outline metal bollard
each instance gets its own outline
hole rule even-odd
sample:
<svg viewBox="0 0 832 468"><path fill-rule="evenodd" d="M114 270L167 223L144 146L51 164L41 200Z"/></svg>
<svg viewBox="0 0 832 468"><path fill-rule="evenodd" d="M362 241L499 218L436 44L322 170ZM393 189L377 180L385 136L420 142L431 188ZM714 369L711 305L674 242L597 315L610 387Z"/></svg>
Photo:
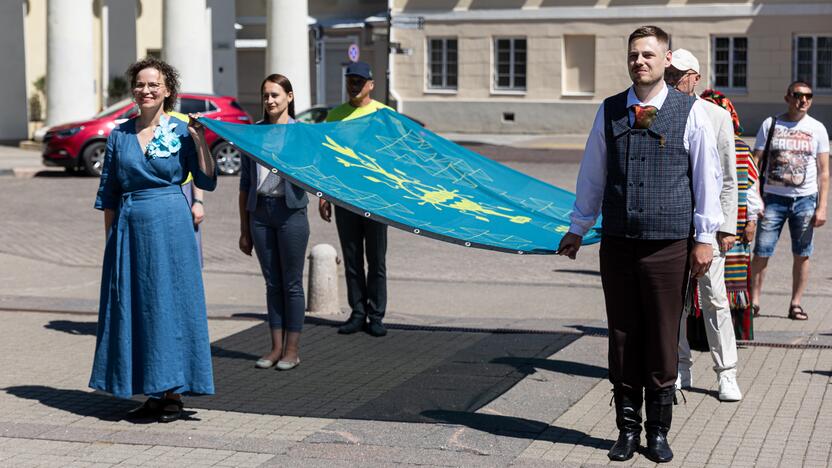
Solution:
<svg viewBox="0 0 832 468"><path fill-rule="evenodd" d="M313 247L308 258L309 262L307 297L307 311L316 314L341 314L339 303L337 266L340 262L335 248L328 244L318 244Z"/></svg>

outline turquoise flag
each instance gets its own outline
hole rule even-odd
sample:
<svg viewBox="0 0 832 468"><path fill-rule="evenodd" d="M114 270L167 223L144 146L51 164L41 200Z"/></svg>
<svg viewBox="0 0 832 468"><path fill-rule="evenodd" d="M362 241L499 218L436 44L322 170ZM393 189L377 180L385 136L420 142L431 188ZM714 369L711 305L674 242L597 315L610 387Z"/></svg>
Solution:
<svg viewBox="0 0 832 468"><path fill-rule="evenodd" d="M570 223L568 215L575 200L574 194L521 173L473 152L435 134L393 111L382 109L367 116L348 121L314 124L270 125L244 125L199 118L204 125L263 165L278 171L280 175L313 194L368 218L420 235L467 246L521 254L554 254ZM600 226L596 225L583 239L584 245L600 241Z"/></svg>

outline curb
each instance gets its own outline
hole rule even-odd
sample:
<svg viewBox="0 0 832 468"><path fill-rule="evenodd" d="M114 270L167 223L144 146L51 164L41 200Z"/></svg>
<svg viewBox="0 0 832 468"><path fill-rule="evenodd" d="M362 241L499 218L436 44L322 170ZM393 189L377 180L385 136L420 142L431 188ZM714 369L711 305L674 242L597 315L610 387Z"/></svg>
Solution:
<svg viewBox="0 0 832 468"><path fill-rule="evenodd" d="M42 173L53 172L63 172L63 168L56 167L36 166L24 166L26 167L4 168L0 168L0 176L12 176L16 178L28 179L33 178Z"/></svg>

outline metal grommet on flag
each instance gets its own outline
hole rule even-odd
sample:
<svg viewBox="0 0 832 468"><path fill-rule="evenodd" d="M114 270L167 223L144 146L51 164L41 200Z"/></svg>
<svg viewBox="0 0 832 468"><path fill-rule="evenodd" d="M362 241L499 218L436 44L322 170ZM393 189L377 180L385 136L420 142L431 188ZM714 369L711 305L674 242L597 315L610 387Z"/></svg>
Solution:
<svg viewBox="0 0 832 468"><path fill-rule="evenodd" d="M316 195L319 199L320 198L323 196L322 192L318 191L317 193L316 191Z"/></svg>
<svg viewBox="0 0 832 468"><path fill-rule="evenodd" d="M416 234L420 234L420 229L416 228L418 229L414 229L413 232Z"/></svg>
<svg viewBox="0 0 832 468"><path fill-rule="evenodd" d="M272 173L277 174L278 172L278 170L274 168L272 168L271 171Z"/></svg>
<svg viewBox="0 0 832 468"><path fill-rule="evenodd" d="M463 244L467 247L470 247L471 245L471 243L469 242L465 242L465 244Z"/></svg>
<svg viewBox="0 0 832 468"><path fill-rule="evenodd" d="M364 215L365 217L370 218L371 216L372 215L368 212L365 212Z"/></svg>
<svg viewBox="0 0 832 468"><path fill-rule="evenodd" d="M522 255L525 253L522 251L517 251L518 254Z"/></svg>

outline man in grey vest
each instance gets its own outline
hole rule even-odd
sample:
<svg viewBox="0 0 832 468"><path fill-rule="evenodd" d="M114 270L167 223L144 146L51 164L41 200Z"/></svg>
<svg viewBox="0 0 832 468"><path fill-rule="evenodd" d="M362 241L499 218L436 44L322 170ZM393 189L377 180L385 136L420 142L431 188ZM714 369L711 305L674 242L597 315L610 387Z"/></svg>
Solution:
<svg viewBox="0 0 832 468"><path fill-rule="evenodd" d="M628 39L628 68L633 85L628 90L606 99L599 110L589 135L579 173L570 229L561 242L557 253L575 259L584 234L593 226L599 214L603 213L600 265L609 329L609 378L613 386L619 438L607 454L611 460L622 461L631 458L639 445L642 426L641 407L645 402L646 456L655 463L668 462L674 457L666 439L671 425L678 357L678 334L683 302L688 286L688 274L699 279L708 269L713 258L712 242L723 219L718 196L723 181L714 137L701 102L667 87L662 77L671 60L668 35L656 26L644 26L634 31Z"/></svg>
<svg viewBox="0 0 832 468"><path fill-rule="evenodd" d="M695 89L700 79L699 62L693 54L684 48L673 51L671 67L667 70L665 78L668 85L683 93L696 98L702 102L716 139L723 176L720 200L724 220L717 233L713 245L714 259L709 269L699 280L700 303L705 325L706 335L718 380L719 389L718 398L722 401L739 401L743 397L736 380L737 354L736 340L725 281L725 255L734 245L736 241L738 194L736 171L736 160L733 122L728 111L712 103L703 100L696 95ZM683 314L680 327L678 376L676 384L677 388L690 388L692 384L692 362L690 346L687 339L686 314Z"/></svg>

